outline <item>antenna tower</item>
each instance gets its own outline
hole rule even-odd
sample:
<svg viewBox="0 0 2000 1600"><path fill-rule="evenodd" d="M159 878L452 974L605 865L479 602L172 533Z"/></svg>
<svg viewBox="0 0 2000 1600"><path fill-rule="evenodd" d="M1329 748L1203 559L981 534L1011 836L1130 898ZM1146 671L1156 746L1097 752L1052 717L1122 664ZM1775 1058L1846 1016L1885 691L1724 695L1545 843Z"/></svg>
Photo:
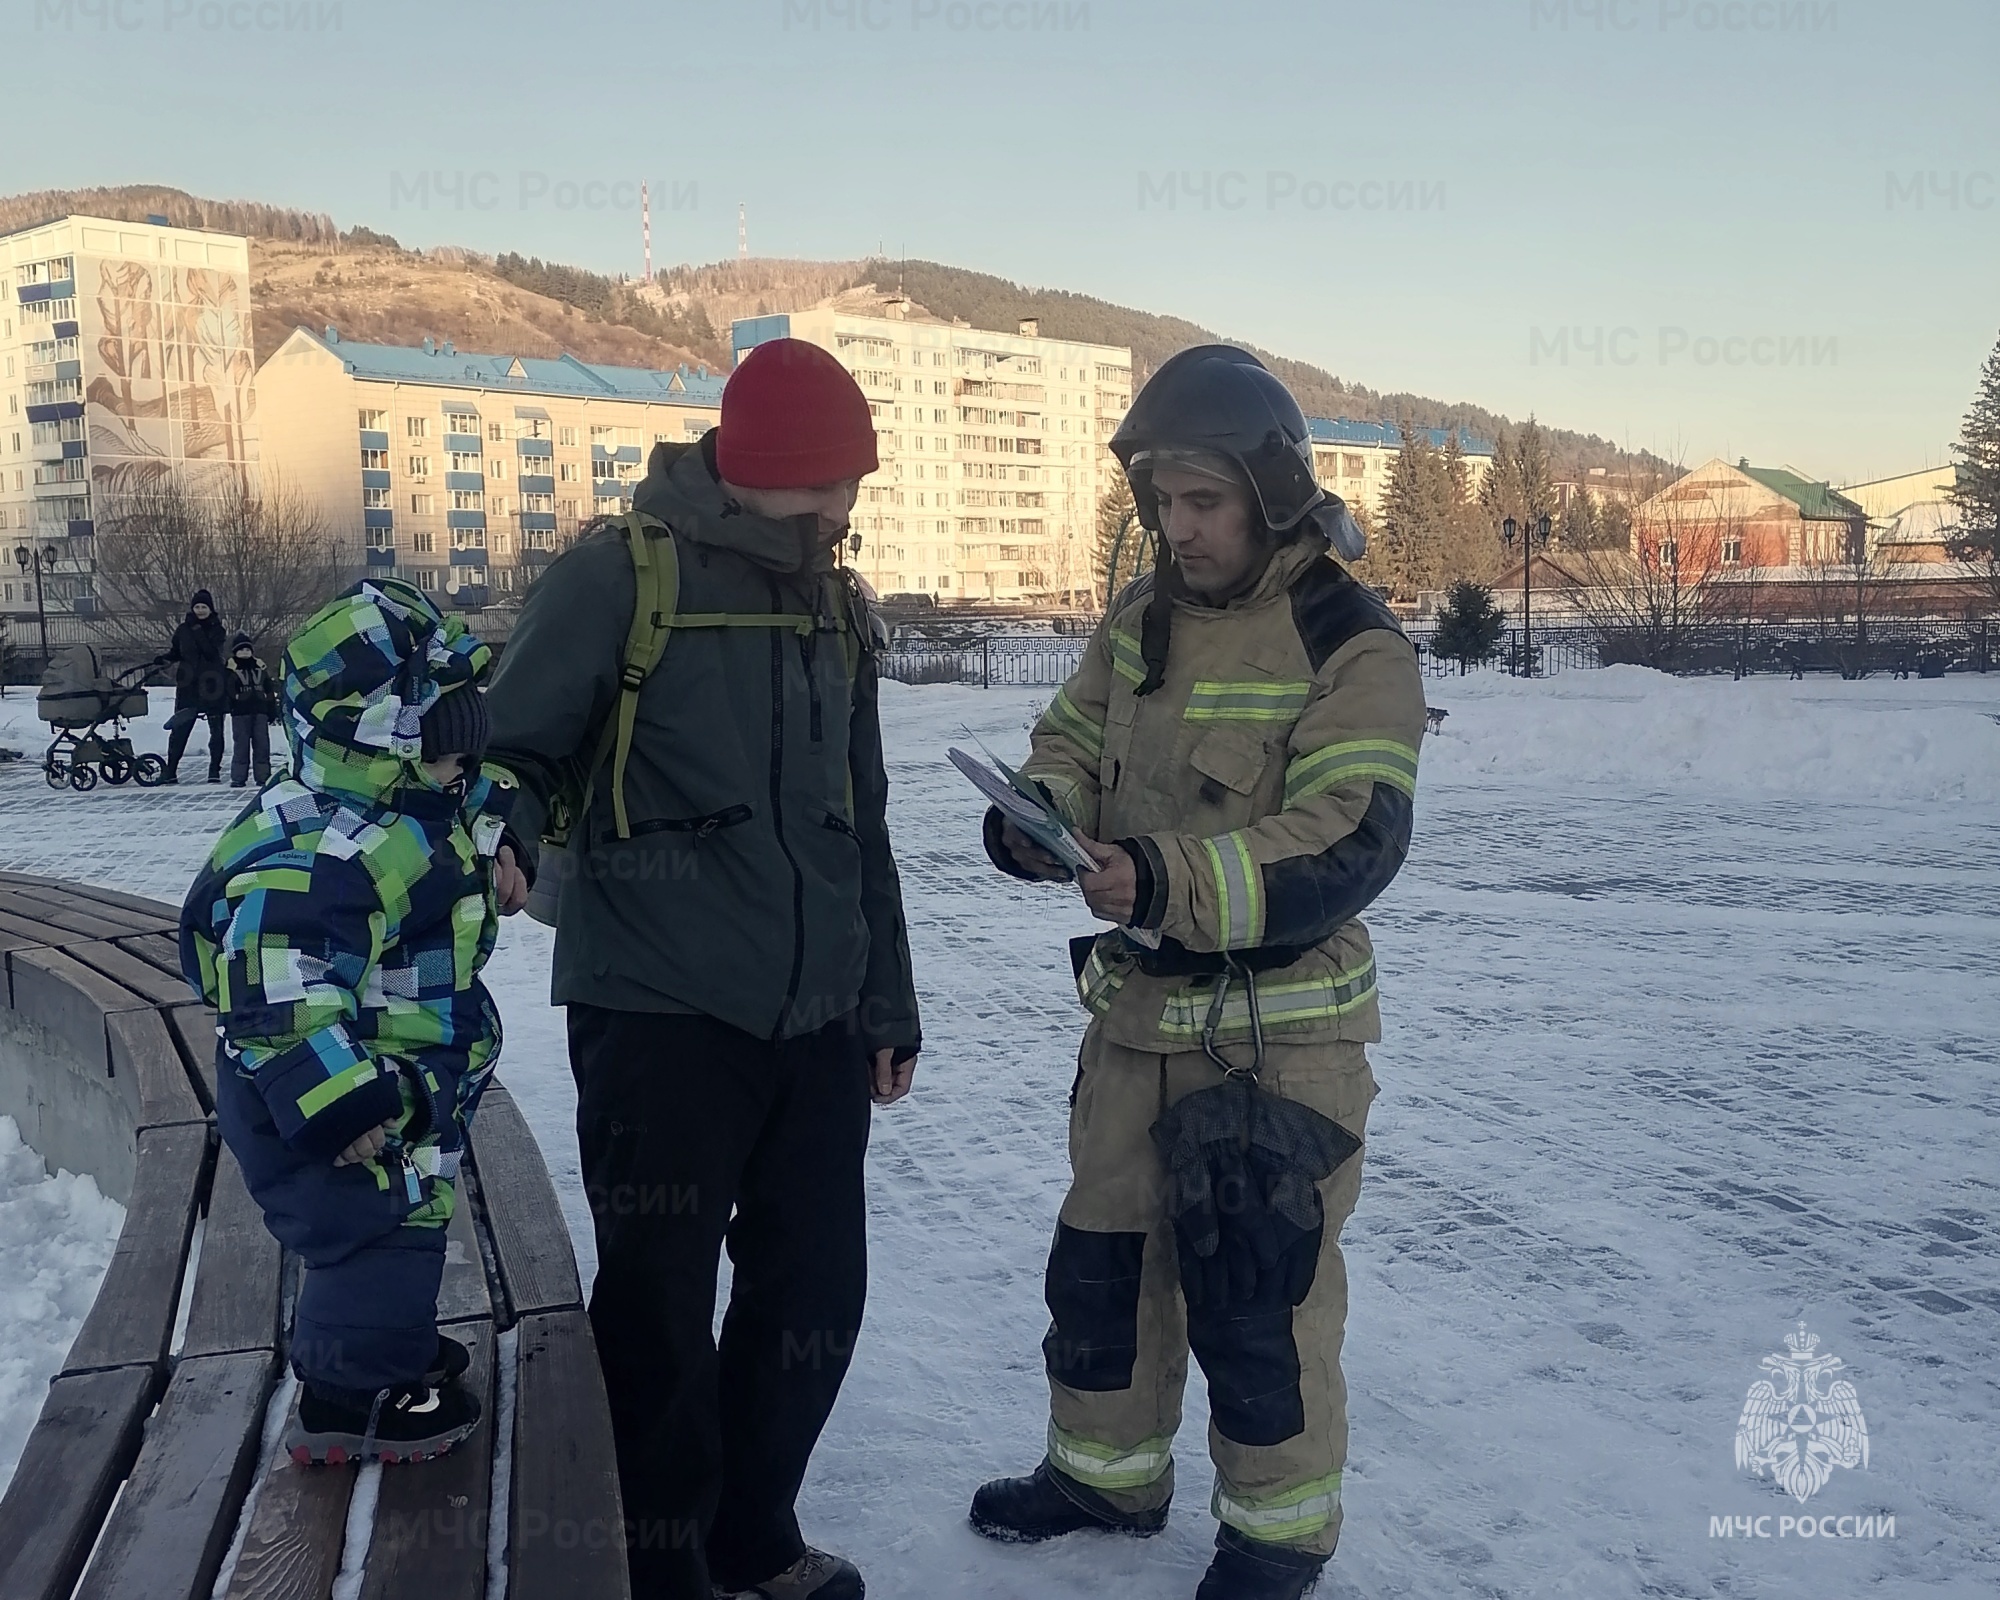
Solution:
<svg viewBox="0 0 2000 1600"><path fill-rule="evenodd" d="M647 182L642 181L641 197L642 213L642 234L644 263L643 282L650 283L653 277L651 258L649 196Z"/></svg>
<svg viewBox="0 0 2000 1600"><path fill-rule="evenodd" d="M748 260L746 206L740 202L739 206L738 229L738 260Z"/></svg>

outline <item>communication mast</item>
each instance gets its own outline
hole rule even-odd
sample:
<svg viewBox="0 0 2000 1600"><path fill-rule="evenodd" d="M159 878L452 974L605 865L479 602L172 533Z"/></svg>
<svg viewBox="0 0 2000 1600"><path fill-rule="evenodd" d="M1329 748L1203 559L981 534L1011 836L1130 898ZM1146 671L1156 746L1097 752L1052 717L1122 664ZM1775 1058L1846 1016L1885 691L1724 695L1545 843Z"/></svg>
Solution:
<svg viewBox="0 0 2000 1600"><path fill-rule="evenodd" d="M739 207L738 230L738 260L748 260L746 206L740 202Z"/></svg>
<svg viewBox="0 0 2000 1600"><path fill-rule="evenodd" d="M644 265L642 282L650 283L653 277L651 261L649 195L647 182L642 181L641 197L642 215L642 234Z"/></svg>

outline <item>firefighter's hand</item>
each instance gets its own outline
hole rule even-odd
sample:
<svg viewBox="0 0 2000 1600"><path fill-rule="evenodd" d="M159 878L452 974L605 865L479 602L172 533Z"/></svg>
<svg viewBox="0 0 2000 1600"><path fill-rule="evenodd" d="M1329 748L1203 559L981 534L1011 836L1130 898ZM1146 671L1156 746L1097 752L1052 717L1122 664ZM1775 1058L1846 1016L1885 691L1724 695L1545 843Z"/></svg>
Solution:
<svg viewBox="0 0 2000 1600"><path fill-rule="evenodd" d="M1039 878L1062 881L1072 876L1069 868L1020 829L1010 820L1003 820L1001 834L1002 842L1018 866Z"/></svg>
<svg viewBox="0 0 2000 1600"><path fill-rule="evenodd" d="M388 1134L395 1124L392 1120L378 1127L367 1130L336 1156L333 1163L337 1168L366 1161L378 1156L385 1146Z"/></svg>
<svg viewBox="0 0 2000 1600"><path fill-rule="evenodd" d="M524 908L530 895L527 875L519 865L511 846L501 845L495 858L494 885L499 912L504 915L512 915Z"/></svg>
<svg viewBox="0 0 2000 1600"><path fill-rule="evenodd" d="M1099 917L1122 926L1130 923L1135 911L1137 880L1136 868L1129 854L1118 845L1102 843L1086 838L1082 842L1099 863L1099 871L1077 874L1089 909Z"/></svg>
<svg viewBox="0 0 2000 1600"><path fill-rule="evenodd" d="M876 1105L889 1105L910 1093L917 1058L912 1056L898 1065L894 1062L895 1051L889 1047L875 1051L871 1063L871 1097Z"/></svg>

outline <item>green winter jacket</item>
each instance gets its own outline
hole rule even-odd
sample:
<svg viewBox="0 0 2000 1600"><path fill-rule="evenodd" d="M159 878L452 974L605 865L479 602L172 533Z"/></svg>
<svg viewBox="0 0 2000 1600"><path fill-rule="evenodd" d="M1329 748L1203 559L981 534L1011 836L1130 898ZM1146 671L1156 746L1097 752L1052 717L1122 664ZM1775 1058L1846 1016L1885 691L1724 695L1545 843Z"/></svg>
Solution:
<svg viewBox="0 0 2000 1600"><path fill-rule="evenodd" d="M856 1009L866 1046L913 1054L921 1040L899 881L888 834L873 641L853 589L807 518L769 521L726 500L712 465L712 434L695 447L656 446L634 507L672 527L680 580L678 614L817 615L815 630L737 627L675 629L641 692L624 788L631 837L617 837L607 760L561 862L553 1000L632 1011L698 1011L765 1039L811 1032ZM566 772L588 763L614 705L637 586L622 529L590 535L552 564L531 590L487 697L494 730L488 763L506 768L520 788L511 840L535 868L548 805Z"/></svg>

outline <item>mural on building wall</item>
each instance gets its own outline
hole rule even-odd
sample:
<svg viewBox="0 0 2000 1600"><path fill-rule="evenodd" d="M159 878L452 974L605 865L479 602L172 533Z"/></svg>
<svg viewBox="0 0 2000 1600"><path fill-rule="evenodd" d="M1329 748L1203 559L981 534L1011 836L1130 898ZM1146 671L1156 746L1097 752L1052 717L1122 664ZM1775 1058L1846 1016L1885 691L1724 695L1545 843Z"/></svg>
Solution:
<svg viewBox="0 0 2000 1600"><path fill-rule="evenodd" d="M213 268L107 260L99 262L99 286L88 304L95 317L97 367L85 396L94 489L112 498L158 480L183 463L198 485L216 490L246 484L255 458L253 364L247 290L238 273Z"/></svg>

